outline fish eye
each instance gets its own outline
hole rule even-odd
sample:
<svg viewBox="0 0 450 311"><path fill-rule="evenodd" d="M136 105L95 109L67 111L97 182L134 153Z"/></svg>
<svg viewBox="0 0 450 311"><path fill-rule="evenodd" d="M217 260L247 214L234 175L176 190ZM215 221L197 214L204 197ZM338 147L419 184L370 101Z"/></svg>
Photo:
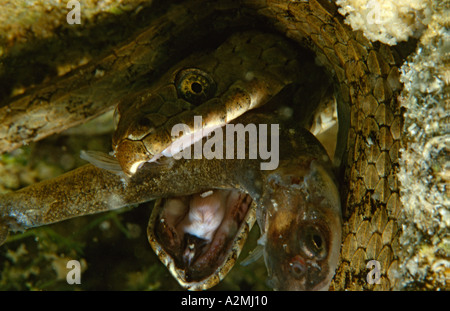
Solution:
<svg viewBox="0 0 450 311"><path fill-rule="evenodd" d="M182 69L177 75L176 79L176 83L177 91L180 97L191 103L195 104L199 104L204 102L213 97L216 91L216 85L214 81L210 76L210 75L203 71L198 69Z"/></svg>
<svg viewBox="0 0 450 311"><path fill-rule="evenodd" d="M318 227L312 226L307 226L301 233L300 240L302 250L308 258L313 259L321 260L325 258L327 254L326 245L326 240L324 235Z"/></svg>

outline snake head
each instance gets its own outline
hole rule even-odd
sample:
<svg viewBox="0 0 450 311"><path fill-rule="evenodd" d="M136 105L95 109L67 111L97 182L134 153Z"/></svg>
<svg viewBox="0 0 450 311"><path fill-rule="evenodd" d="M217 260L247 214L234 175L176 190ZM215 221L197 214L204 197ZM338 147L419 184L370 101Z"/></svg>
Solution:
<svg viewBox="0 0 450 311"><path fill-rule="evenodd" d="M268 284L276 290L327 290L334 274L338 263L341 240L341 214L340 201L336 185L329 172L314 160L306 160L303 164L284 167L269 175L268 182L271 191L267 191L263 199L264 205L264 235L264 256L269 276Z"/></svg>
<svg viewBox="0 0 450 311"><path fill-rule="evenodd" d="M297 52L290 44L277 36L249 31L233 35L214 50L207 50L195 53L173 66L153 84L141 88L120 100L115 113L115 121L117 125L113 138L113 146L114 154L126 175L132 176L147 162L154 162L163 157L172 157L210 134L216 129L224 126L250 110L260 107L267 103L286 87L301 78L302 68L296 58Z"/></svg>

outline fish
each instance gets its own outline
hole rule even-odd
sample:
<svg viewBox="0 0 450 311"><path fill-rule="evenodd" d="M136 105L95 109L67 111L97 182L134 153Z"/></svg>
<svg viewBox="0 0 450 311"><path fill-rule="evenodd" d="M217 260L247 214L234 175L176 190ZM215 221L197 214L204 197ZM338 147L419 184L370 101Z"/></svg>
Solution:
<svg viewBox="0 0 450 311"><path fill-rule="evenodd" d="M334 275L339 259L341 241L342 221L340 198L337 186L332 174L326 169L326 165L312 158L305 158L298 162L294 161L286 164L267 176L266 181L267 185L261 199L261 207L257 209L257 218L261 233L260 243L263 247L263 254L268 274L268 285L277 290L327 290Z"/></svg>

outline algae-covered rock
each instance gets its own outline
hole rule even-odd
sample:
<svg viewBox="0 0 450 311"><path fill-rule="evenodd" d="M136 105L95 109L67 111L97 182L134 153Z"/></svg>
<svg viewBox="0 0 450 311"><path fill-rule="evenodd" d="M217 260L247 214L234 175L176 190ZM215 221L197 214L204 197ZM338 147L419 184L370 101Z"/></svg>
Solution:
<svg viewBox="0 0 450 311"><path fill-rule="evenodd" d="M401 80L404 85L404 89L401 95L401 104L405 108L404 137L405 146L401 153L399 179L401 186L401 199L403 206L401 223L403 232L400 238L402 263L398 271L401 289L434 289L449 290L450 270L450 154L450 40L448 8L441 1L435 1L433 18L422 37L415 53L410 56L402 68Z"/></svg>

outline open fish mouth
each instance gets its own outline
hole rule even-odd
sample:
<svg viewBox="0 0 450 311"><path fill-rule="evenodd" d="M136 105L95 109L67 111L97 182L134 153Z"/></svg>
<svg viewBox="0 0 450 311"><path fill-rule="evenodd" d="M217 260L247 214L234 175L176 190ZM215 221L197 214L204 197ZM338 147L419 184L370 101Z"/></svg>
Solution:
<svg viewBox="0 0 450 311"><path fill-rule="evenodd" d="M183 196L157 200L148 224L148 237L152 248L180 285L189 290L204 290L214 286L224 278L234 265L246 241L248 234L255 222L256 216L256 205L249 195L236 189L214 189L199 193Z"/></svg>

